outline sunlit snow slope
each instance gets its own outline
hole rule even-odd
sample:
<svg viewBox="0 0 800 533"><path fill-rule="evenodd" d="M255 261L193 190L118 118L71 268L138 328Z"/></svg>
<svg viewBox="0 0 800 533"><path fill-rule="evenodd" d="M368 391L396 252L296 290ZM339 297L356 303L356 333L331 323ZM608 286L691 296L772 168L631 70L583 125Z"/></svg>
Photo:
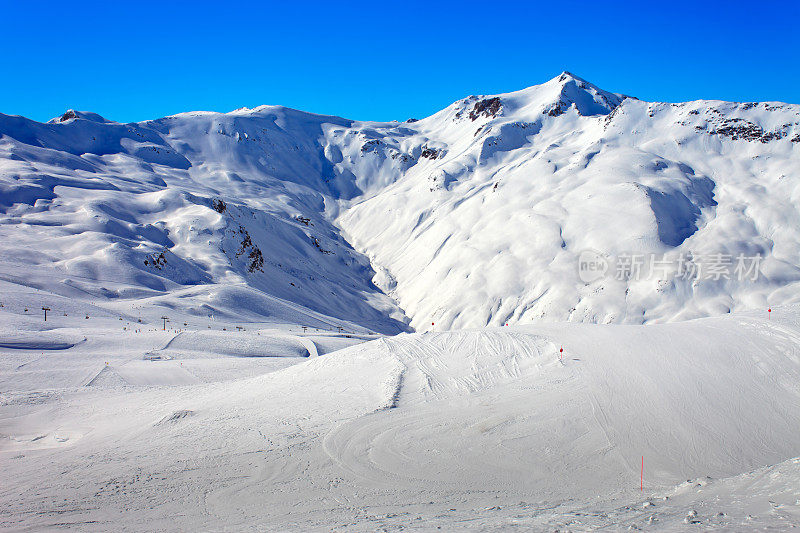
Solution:
<svg viewBox="0 0 800 533"><path fill-rule="evenodd" d="M498 96L471 96L424 120L386 123L358 122L271 106L220 113L194 112L136 124L117 124L91 113L71 112L46 124L0 114L0 276L68 297L102 301L148 302L197 314L296 321L298 308L390 334L405 329L455 328L555 320L626 323L661 322L797 301L800 296L800 105L701 101L678 104L650 103L607 92L567 72L542 85ZM699 263L715 254L762 256L758 279L680 279L673 268L639 280L608 276L587 282L578 277L578 257L587 249L613 259L624 254L654 254L672 264L685 255Z"/></svg>
<svg viewBox="0 0 800 533"><path fill-rule="evenodd" d="M354 244L380 266L380 284L401 303L416 329L473 327L550 320L614 323L643 323L721 314L732 310L798 300L800 289L800 105L703 101L680 104L650 103L607 93L567 73L542 85L496 97L467 98L424 120L402 127L409 133L399 145L412 139L437 151L435 157L424 158L375 195L356 201L338 220ZM654 276L617 280L614 274L586 283L579 278L578 259L585 249L613 259L626 254L653 254L667 266ZM762 256L758 280L676 278L680 255L701 265L717 253L729 258Z"/></svg>

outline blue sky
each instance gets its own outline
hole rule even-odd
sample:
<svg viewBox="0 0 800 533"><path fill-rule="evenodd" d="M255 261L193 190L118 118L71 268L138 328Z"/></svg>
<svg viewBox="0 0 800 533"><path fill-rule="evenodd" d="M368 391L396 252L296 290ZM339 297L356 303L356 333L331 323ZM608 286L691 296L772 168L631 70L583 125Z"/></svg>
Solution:
<svg viewBox="0 0 800 533"><path fill-rule="evenodd" d="M797 41L800 2L654 2L480 2L279 2L155 2L141 1L71 2L6 2L2 9L4 50L0 57L0 112L47 120L70 108L93 111L117 121L138 121L191 110L227 111L244 106L279 104L314 112L367 120L387 120L426 116L469 94L489 94L512 91L543 82L567 69L605 89L649 100L676 101L704 98L742 101L773 100L800 103L800 54Z"/></svg>

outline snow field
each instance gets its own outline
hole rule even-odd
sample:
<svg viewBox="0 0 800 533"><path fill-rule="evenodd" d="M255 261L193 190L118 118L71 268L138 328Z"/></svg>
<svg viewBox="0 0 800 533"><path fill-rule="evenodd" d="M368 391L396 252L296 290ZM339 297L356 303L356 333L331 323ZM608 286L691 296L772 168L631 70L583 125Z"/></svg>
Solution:
<svg viewBox="0 0 800 533"><path fill-rule="evenodd" d="M15 481L2 489L4 528L123 523L131 529L172 528L178 516L182 527L372 530L383 527L477 529L517 527L586 530L600 527L683 528L785 528L798 522L797 457L800 453L799 327L796 307L775 308L771 319L747 314L644 327L559 324L406 335L364 343L258 376L176 386L66 388L7 396L2 409L3 459ZM639 492L640 457L645 456L645 491ZM262 358L230 358L250 364Z"/></svg>

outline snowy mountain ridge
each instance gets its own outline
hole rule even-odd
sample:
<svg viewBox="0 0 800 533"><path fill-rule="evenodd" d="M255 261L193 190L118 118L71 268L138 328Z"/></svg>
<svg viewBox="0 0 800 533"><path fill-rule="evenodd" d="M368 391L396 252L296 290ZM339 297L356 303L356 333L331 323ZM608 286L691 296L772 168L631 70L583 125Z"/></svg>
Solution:
<svg viewBox="0 0 800 533"><path fill-rule="evenodd" d="M507 94L465 97L430 117L403 122L360 122L268 105L226 113L192 112L134 124L120 124L91 113L71 111L46 123L0 114L0 192L1 276L26 284L64 297L86 299L127 313L131 305L178 308L200 317L225 316L310 323L344 321L388 334L406 329L459 328L555 320L614 323L662 322L795 302L800 296L800 105L701 101L673 104L647 102L605 91L567 72L543 84ZM632 254L659 259L666 268L656 276L606 276L586 281L579 270L579 257L589 250L610 264ZM680 277L680 260L714 256L759 258L756 279Z"/></svg>

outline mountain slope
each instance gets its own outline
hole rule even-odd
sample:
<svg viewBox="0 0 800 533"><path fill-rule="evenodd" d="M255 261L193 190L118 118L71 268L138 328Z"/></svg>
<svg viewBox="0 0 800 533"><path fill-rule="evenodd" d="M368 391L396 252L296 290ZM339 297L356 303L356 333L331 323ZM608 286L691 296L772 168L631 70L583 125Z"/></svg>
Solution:
<svg viewBox="0 0 800 533"><path fill-rule="evenodd" d="M35 287L58 294L104 301L127 299L134 305L143 299L168 308L177 307L199 317L240 317L244 319L295 320L294 303L312 311L304 322L316 326L315 312L370 328L390 334L406 329L404 313L369 281L373 274L367 261L346 243L324 215L326 201L335 185L320 190L323 156L313 159L316 146L311 131L320 127L321 118L276 107L247 115L243 125L238 114L191 114L134 125L112 124L94 115L72 112L46 125L15 117L0 117L2 161L2 266L7 279L45 277ZM307 133L283 130L284 120ZM259 142L247 141L259 135Z"/></svg>
<svg viewBox="0 0 800 533"><path fill-rule="evenodd" d="M701 101L682 104L649 103L605 91L567 72L544 84L504 95L466 98L423 120L385 123L360 122L268 106L225 113L193 112L135 124L118 124L91 113L71 112L46 124L0 114L0 212L4 279L42 276L38 289L101 302L147 300L202 316L227 315L253 319L284 320L292 305L386 333L432 327L457 328L543 320L640 323L697 317L797 301L800 276L800 105ZM758 257L757 279L707 279L675 276L684 263L701 272L718 253L733 264L738 256ZM649 277L614 270L630 253L661 262L662 271ZM583 253L593 254L608 266L607 275L586 281L577 268Z"/></svg>
<svg viewBox="0 0 800 533"><path fill-rule="evenodd" d="M794 301L800 296L800 210L800 106L780 104L738 104L719 102L660 104L612 96L567 73L543 85L508 95L465 100L413 126L437 139L440 157L415 167L378 194L355 203L337 219L355 246L388 271L384 286L398 300L420 330L435 322L445 329L542 320L639 323L715 315L737 309ZM625 253L664 262L665 271L636 279L615 279L614 266ZM728 260L731 279L676 278L681 257L699 269L717 254ZM587 250L609 262L609 275L588 282L579 276L578 259ZM740 253L747 259L761 255L759 278L738 280L733 274ZM500 102L497 113L475 113L491 100Z"/></svg>

